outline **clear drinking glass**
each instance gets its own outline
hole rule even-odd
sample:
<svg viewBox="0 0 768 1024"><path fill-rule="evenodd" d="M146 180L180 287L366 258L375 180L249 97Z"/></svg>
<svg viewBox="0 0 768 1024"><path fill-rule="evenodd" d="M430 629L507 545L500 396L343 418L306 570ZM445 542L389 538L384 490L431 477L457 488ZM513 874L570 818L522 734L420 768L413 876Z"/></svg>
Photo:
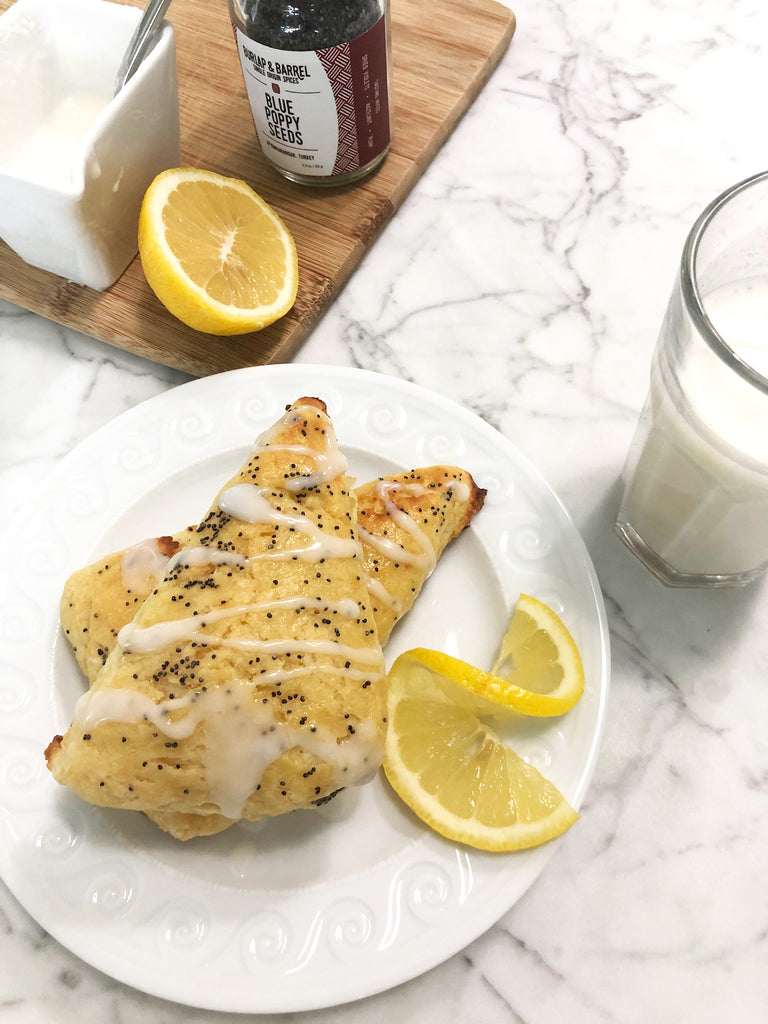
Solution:
<svg viewBox="0 0 768 1024"><path fill-rule="evenodd" d="M698 218L686 240L678 274L652 361L650 389L625 465L623 497L615 529L628 548L664 583L671 586L722 586L747 584L761 575L768 563L768 171L736 184L713 201Z"/></svg>

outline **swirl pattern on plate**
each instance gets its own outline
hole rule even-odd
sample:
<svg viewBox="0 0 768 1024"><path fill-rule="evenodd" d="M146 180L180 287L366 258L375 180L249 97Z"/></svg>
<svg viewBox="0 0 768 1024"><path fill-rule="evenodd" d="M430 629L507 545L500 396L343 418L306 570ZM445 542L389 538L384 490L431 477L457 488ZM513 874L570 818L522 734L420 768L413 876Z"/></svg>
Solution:
<svg viewBox="0 0 768 1024"><path fill-rule="evenodd" d="M273 968L287 957L291 943L291 929L287 919L282 914L272 911L265 911L257 915L251 916L243 929L242 948L243 959L249 969Z"/></svg>
<svg viewBox="0 0 768 1024"><path fill-rule="evenodd" d="M158 916L158 937L161 944L178 954L188 955L196 953L204 946L210 933L210 913L207 908L195 902L183 901L175 901L160 908Z"/></svg>
<svg viewBox="0 0 768 1024"><path fill-rule="evenodd" d="M327 942L334 956L346 961L364 954L373 943L376 930L376 920L374 910L363 900L348 898L331 904L325 911L324 919Z"/></svg>
<svg viewBox="0 0 768 1024"><path fill-rule="evenodd" d="M129 911L138 898L139 892L139 884L133 871L129 870L126 865L120 863L102 868L86 889L83 897L86 907L106 918L115 918Z"/></svg>
<svg viewBox="0 0 768 1024"><path fill-rule="evenodd" d="M35 848L46 861L47 870L65 861L76 851L80 841L80 837L77 826L73 823L61 817L50 821L35 835L33 840Z"/></svg>

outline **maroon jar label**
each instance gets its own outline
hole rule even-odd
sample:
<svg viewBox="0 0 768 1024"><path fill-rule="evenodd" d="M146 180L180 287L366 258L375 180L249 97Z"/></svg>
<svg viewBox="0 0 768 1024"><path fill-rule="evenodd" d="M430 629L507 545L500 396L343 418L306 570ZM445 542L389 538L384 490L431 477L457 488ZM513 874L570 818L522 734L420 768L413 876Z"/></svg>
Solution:
<svg viewBox="0 0 768 1024"><path fill-rule="evenodd" d="M386 150L390 140L390 122L387 80L386 18L382 17L373 27L357 38L336 46L316 51L284 51L265 46L249 38L238 29L236 33L238 48L255 125L265 155L278 167L289 172L313 176L347 175L364 167Z"/></svg>

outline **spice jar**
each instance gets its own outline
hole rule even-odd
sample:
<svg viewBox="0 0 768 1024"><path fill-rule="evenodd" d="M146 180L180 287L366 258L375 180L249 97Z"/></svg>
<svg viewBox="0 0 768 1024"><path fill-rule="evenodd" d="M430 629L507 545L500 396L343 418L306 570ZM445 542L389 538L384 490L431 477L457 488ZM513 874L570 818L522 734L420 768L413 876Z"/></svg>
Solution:
<svg viewBox="0 0 768 1024"><path fill-rule="evenodd" d="M264 155L282 175L298 183L327 186L355 181L373 170L385 159L391 139L389 86L390 68L389 0L228 0L233 28L255 125Z"/></svg>

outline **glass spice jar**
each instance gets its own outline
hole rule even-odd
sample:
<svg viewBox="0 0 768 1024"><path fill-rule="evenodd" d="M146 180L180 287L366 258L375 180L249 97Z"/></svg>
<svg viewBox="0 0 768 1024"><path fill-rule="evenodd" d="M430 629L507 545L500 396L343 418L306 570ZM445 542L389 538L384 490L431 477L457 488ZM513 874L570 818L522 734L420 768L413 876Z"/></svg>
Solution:
<svg viewBox="0 0 768 1024"><path fill-rule="evenodd" d="M389 150L391 138L389 0L228 0L235 38L257 133L266 159L286 178L304 184L327 186L356 181L377 168Z"/></svg>

